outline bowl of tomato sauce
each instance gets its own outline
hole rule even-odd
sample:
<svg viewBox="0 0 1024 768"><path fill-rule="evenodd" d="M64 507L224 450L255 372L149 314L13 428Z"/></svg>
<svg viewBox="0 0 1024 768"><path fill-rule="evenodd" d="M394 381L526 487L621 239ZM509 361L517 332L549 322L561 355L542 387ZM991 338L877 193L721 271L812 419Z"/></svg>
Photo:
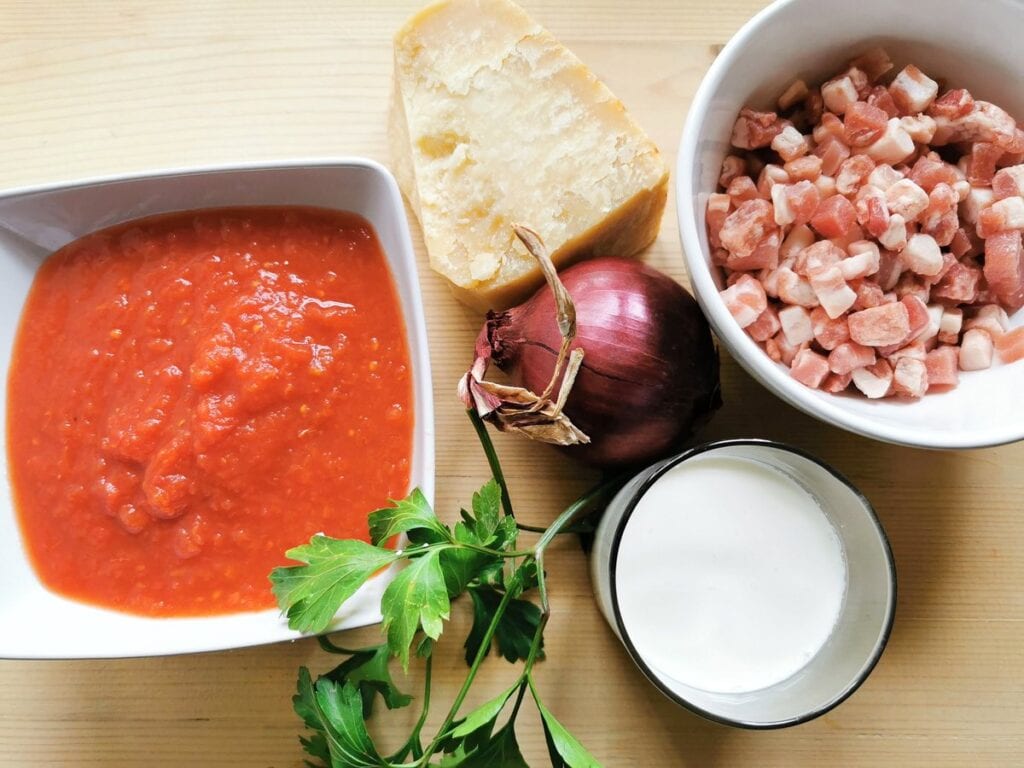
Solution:
<svg viewBox="0 0 1024 768"><path fill-rule="evenodd" d="M0 657L29 658L141 656L222 649L295 638L276 608L267 576L272 568L289 563L283 553L318 533L341 538L368 538L366 514L417 487L433 499L433 417L425 325L415 262L400 192L389 172L374 161L359 159L210 168L118 177L0 193L0 363L6 384L3 410L7 465L0 492L0 624L11 629L0 636ZM331 630L378 622L380 596L394 573L384 570L347 603Z"/></svg>

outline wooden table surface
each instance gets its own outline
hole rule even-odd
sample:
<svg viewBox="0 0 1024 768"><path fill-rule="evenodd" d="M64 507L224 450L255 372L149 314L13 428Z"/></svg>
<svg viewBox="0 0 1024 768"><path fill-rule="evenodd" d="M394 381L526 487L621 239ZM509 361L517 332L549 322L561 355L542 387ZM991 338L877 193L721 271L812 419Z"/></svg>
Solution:
<svg viewBox="0 0 1024 768"><path fill-rule="evenodd" d="M890 535L898 564L900 591L895 629L884 657L864 687L840 708L810 724L776 732L747 732L710 723L674 707L640 678L593 604L585 557L574 540L560 541L548 560L554 613L540 678L549 706L607 766L1007 766L1024 764L1024 521L1024 445L961 453L933 453L882 445L825 426L780 403L726 358L723 362L725 407L702 437L753 436L784 439L833 463L868 494ZM223 162L359 154L386 161L385 120L391 65L391 36L417 2L233 0L87 1L0 0L0 188L119 172ZM238 651L146 660L0 663L0 766L245 766L300 766L299 725L289 705L299 665L325 670L330 660L311 640ZM620 0L526 0L526 8L584 59L628 106L672 162L689 100L716 50L762 3L757 0L633 0L624 11ZM459 306L426 266L416 231L436 387L438 508L449 518L488 473L453 388L469 357L480 318ZM555 452L513 439L498 439L517 507L524 519L543 524L592 479ZM464 674L461 649L467 606L459 605L435 670L438 698L449 702ZM671 198L659 238L644 259L685 281ZM531 712L518 728L528 759L541 766L546 759L541 732ZM511 666L491 659L485 666L475 700L489 699L510 676ZM385 743L409 725L401 714L394 726L377 728Z"/></svg>

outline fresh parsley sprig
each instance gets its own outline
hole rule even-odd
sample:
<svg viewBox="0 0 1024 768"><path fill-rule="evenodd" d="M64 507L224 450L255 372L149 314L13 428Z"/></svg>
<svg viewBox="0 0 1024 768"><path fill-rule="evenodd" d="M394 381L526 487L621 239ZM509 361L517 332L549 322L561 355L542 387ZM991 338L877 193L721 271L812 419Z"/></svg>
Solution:
<svg viewBox="0 0 1024 768"><path fill-rule="evenodd" d="M348 657L340 664L314 681L307 668L300 669L294 708L312 734L299 740L307 753L328 768L423 768L430 765L443 768L526 767L516 739L514 726L527 692L531 695L541 719L553 767L584 768L600 765L543 704L534 677L534 665L543 658L543 633L550 614L543 559L550 543L622 484L619 478L597 487L569 506L540 536L532 548L518 549L519 532L528 527L517 525L499 461L483 422L471 410L469 414L494 476L474 494L469 510L461 509L461 520L450 527L441 522L419 490L369 515L370 543L317 536L286 554L301 565L276 568L270 575L273 591L292 628L309 633L324 632L340 607L373 575L400 562L403 566L381 596L383 644L348 650L319 637L323 650ZM427 740L421 734L431 706L431 668L434 646L450 616L452 601L468 593L473 611L473 624L464 644L469 672L434 736ZM407 671L414 648L425 665L421 714L404 744L393 755L381 756L365 725L378 699L390 710L411 705L412 697L398 690L388 664L395 657ZM492 645L510 663L524 662L515 683L489 701L460 718L460 709ZM387 547L398 534L405 534L409 544L400 550ZM498 720L512 700L511 711L499 728ZM539 605L523 596L536 589Z"/></svg>

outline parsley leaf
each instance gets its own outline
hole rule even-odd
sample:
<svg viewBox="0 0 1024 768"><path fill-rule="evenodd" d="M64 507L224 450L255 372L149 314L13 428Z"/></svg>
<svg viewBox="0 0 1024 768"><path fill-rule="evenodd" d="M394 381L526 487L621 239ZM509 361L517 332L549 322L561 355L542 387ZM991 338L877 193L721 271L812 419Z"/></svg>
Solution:
<svg viewBox="0 0 1024 768"><path fill-rule="evenodd" d="M330 752L332 768L375 768L379 766L387 766L387 762L379 755L367 731L363 717L362 699L358 689L350 683L339 685L333 681L322 678L314 685L315 704Z"/></svg>
<svg viewBox="0 0 1024 768"><path fill-rule="evenodd" d="M420 625L427 636L436 640L443 630L442 621L449 618L450 604L443 571L439 559L440 551L428 550L421 556L411 561L407 567L401 570L385 591L381 600L382 628L386 635L390 651L401 660L404 671L408 669L410 646Z"/></svg>
<svg viewBox="0 0 1024 768"><path fill-rule="evenodd" d="M582 745L554 716L541 701L531 682L531 690L538 709L541 715L549 750L552 760L552 765L558 768L563 765L569 768L601 768L600 764Z"/></svg>
<svg viewBox="0 0 1024 768"><path fill-rule="evenodd" d="M507 701L520 685L518 681L513 686L471 712L451 733L452 738L463 738L489 725L493 727L494 722Z"/></svg>
<svg viewBox="0 0 1024 768"><path fill-rule="evenodd" d="M395 686L389 668L390 653L387 644L382 645L356 652L332 671L322 676L340 684L351 683L357 686L362 696L364 716L369 718L376 694L380 695L389 710L410 705L412 698L408 695L404 694Z"/></svg>
<svg viewBox="0 0 1024 768"><path fill-rule="evenodd" d="M469 548L454 548L441 551L440 557L449 596L453 598L463 593L472 580L478 577L484 569L495 564L500 565L502 558ZM460 522L455 525L453 536L456 543L469 544L480 544L478 537L466 523Z"/></svg>
<svg viewBox="0 0 1024 768"><path fill-rule="evenodd" d="M369 526L371 541L376 545L380 545L396 534L416 530L421 530L427 533L427 541L442 541L451 539L451 535L447 528L439 521L427 500L419 488L415 488L404 500L392 501L392 506L376 510L369 515Z"/></svg>
<svg viewBox="0 0 1024 768"><path fill-rule="evenodd" d="M471 750L461 748L443 758L440 764L443 768L529 768L522 754L516 739L513 722L509 722L489 739L479 746Z"/></svg>
<svg viewBox="0 0 1024 768"><path fill-rule="evenodd" d="M530 648L541 619L540 608L528 600L516 598L510 600L496 628L494 636L500 655L512 663L528 657ZM469 593L473 606L473 623L465 644L467 663L471 663L475 657L503 595L491 586L471 586ZM542 652L538 658L543 658Z"/></svg>
<svg viewBox="0 0 1024 768"><path fill-rule="evenodd" d="M473 515L475 524L474 531L480 542L486 544L491 538L498 526L501 500L501 491L496 481L492 478L473 495L472 502Z"/></svg>
<svg viewBox="0 0 1024 768"><path fill-rule="evenodd" d="M291 628L307 633L320 632L328 626L341 605L350 598L368 578L400 557L397 552L379 548L358 540L339 540L316 534L307 545L288 550L286 556L307 565L277 567L270 573L272 590L280 606L285 609Z"/></svg>

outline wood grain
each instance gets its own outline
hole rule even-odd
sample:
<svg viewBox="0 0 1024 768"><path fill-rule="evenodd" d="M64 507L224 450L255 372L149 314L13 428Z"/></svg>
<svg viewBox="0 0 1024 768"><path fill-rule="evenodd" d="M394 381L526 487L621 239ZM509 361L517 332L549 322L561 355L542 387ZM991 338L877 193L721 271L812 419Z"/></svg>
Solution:
<svg viewBox="0 0 1024 768"><path fill-rule="evenodd" d="M607 766L962 766L1007 766L1024 764L1024 620L1023 445L966 453L933 453L881 445L822 425L778 402L728 359L723 361L725 407L703 437L756 436L784 439L833 462L872 498L892 540L900 576L900 602L890 647L865 687L840 708L807 726L755 734L712 724L679 710L658 695L632 667L593 605L585 558L574 541L559 542L549 561L554 611L540 683L552 709ZM0 187L9 187L118 172L229 161L358 154L386 161L384 122L390 75L390 36L417 4L410 2L228 0L144 2L0 0ZM239 651L151 660L0 663L0 766L236 766L301 766L290 699L298 665L324 669L330 660L310 641ZM619 0L535 0L524 5L594 67L673 161L686 106L715 51L762 3L758 0L635 0L625 9ZM436 388L439 509L452 511L486 475L486 468L452 392L467 359L480 318L456 304L440 281L421 264ZM528 522L547 521L592 478L553 452L511 439L498 439L517 505ZM462 606L436 670L439 700L450 699L465 673L456 638L467 629ZM685 281L674 216L670 211L646 260ZM546 755L536 719L525 717L520 731L529 760L542 766ZM476 701L496 691L512 670L501 661L486 664ZM382 742L393 742L409 722L403 713L376 728Z"/></svg>

